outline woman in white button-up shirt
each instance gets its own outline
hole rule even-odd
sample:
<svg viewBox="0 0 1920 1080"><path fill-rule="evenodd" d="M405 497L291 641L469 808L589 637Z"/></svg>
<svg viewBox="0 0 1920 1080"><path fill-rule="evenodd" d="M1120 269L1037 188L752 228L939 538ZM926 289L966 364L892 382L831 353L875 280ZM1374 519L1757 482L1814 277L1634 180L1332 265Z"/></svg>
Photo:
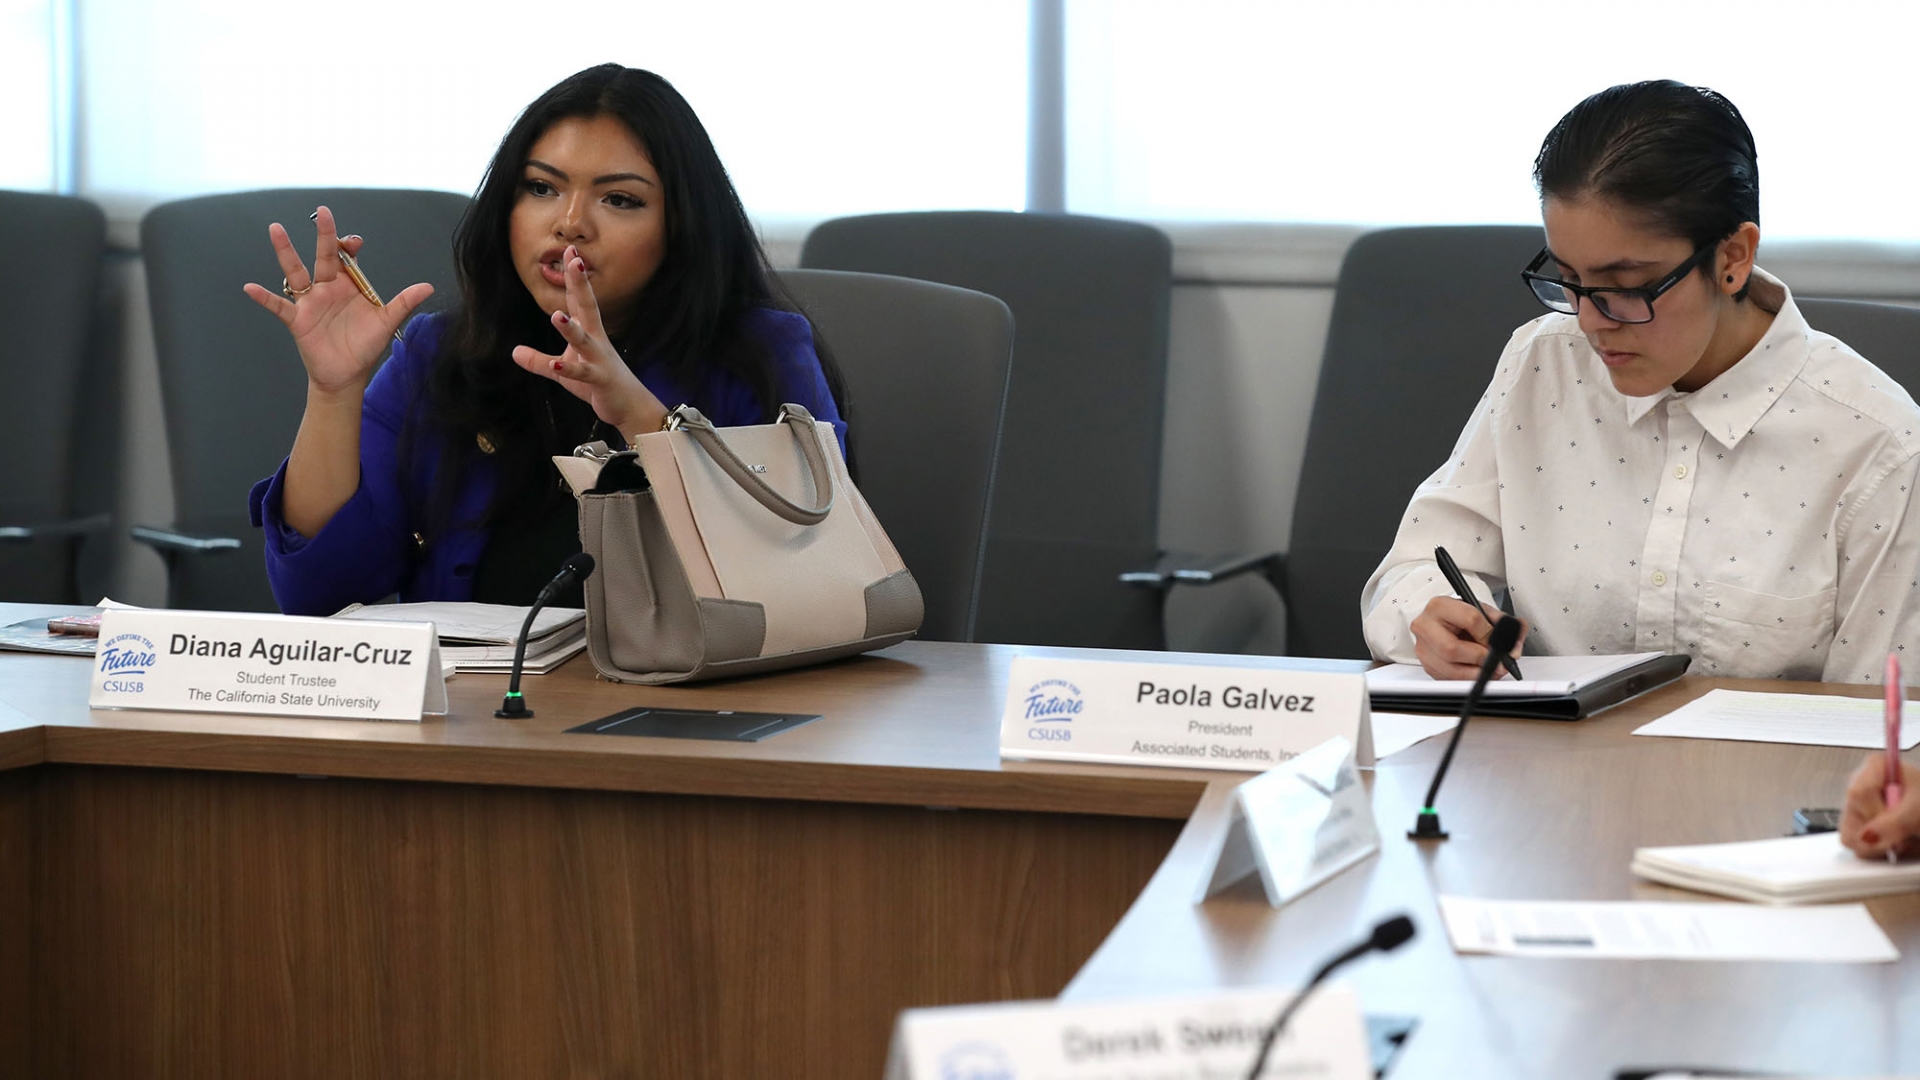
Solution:
<svg viewBox="0 0 1920 1080"><path fill-rule="evenodd" d="M1785 286L1754 265L1759 240L1757 171L1752 136L1735 106L1714 92L1668 81L1613 87L1580 103L1549 133L1535 165L1548 245L1527 272L1529 286L1552 312L1516 330L1449 460L1416 491L1390 552L1363 592L1364 631L1376 657L1421 664L1437 678L1473 678L1484 655L1488 621L1454 596L1432 559L1443 545L1486 597L1501 585L1530 631L1526 651L1547 654L1665 651L1692 654L1695 674L1878 682L1890 649L1920 659L1920 531L1910 519L1910 491L1920 480L1920 411L1904 389L1841 342L1806 325Z"/></svg>

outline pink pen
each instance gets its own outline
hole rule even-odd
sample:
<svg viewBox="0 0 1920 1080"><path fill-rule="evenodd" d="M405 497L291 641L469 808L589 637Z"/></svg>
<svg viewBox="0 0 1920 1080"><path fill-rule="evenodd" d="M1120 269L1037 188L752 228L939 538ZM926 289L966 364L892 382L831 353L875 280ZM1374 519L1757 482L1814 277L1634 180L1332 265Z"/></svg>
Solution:
<svg viewBox="0 0 1920 1080"><path fill-rule="evenodd" d="M1890 653L1887 662L1884 687L1885 702L1886 755L1883 794L1883 802L1889 808L1897 807L1903 797L1902 773L1900 750L1904 693L1900 664L1896 655ZM1889 862L1898 861L1895 852L1891 847L1886 854Z"/></svg>

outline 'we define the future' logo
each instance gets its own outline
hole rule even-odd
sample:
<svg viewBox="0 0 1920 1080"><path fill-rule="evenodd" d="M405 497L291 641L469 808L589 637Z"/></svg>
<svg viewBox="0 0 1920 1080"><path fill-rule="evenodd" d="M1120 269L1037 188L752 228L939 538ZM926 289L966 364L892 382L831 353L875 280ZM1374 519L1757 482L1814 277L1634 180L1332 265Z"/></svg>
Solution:
<svg viewBox="0 0 1920 1080"><path fill-rule="evenodd" d="M1027 734L1032 739L1045 741L1068 742L1072 741L1071 721L1082 713L1085 703L1082 690L1066 680L1054 678L1044 680L1031 686L1025 698L1024 718L1031 724Z"/></svg>
<svg viewBox="0 0 1920 1080"><path fill-rule="evenodd" d="M105 677L101 687L106 691L117 693L145 693L145 678L157 661L158 653L154 642L134 632L117 635L103 644L99 651L99 670Z"/></svg>

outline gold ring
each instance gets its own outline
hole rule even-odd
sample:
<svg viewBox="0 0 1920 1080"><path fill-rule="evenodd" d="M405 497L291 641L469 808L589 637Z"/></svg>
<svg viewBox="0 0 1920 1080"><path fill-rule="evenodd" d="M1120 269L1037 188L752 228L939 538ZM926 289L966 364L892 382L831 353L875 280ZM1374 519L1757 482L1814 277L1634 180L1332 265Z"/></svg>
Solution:
<svg viewBox="0 0 1920 1080"><path fill-rule="evenodd" d="M313 282L310 281L309 285L302 289L298 290L291 289L288 280L283 277L283 284L282 291L285 296L290 299L294 299L307 293L313 288Z"/></svg>

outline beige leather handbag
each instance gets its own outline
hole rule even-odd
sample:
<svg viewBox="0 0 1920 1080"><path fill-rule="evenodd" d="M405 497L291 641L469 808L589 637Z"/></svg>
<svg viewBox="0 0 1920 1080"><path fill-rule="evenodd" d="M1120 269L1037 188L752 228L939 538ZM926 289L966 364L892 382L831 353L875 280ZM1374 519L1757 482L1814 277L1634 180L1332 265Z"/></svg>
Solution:
<svg viewBox="0 0 1920 1080"><path fill-rule="evenodd" d="M578 497L581 544L596 562L585 584L589 654L598 672L614 680L655 684L710 679L806 665L895 644L917 632L924 612L920 590L870 508L851 482L833 429L796 404L786 404L775 424L719 430L688 405L673 410L668 430L639 436L634 449L611 454L602 442L580 447L573 458L553 458Z"/></svg>

